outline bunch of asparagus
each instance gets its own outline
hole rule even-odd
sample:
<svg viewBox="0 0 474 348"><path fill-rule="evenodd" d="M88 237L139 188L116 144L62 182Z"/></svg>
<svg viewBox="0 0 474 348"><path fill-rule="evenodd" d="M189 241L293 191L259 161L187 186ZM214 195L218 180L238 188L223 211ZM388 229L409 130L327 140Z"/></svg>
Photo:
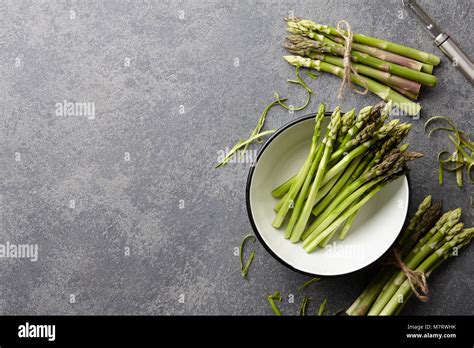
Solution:
<svg viewBox="0 0 474 348"><path fill-rule="evenodd" d="M351 81L356 84L365 87L385 101L392 100L398 108L411 115L416 115L422 107L412 101L418 98L421 86L436 86L437 78L432 74L434 66L439 64L441 60L437 56L408 47L380 39L359 34L353 34L350 56L352 67L357 74L351 73ZM291 65L307 67L330 73L342 78L344 74L345 37L348 33L329 26L294 17L285 18L287 25L287 30L292 34L285 39L284 46L289 52L298 56L288 56L284 57Z"/></svg>
<svg viewBox="0 0 474 348"><path fill-rule="evenodd" d="M315 126L309 153L300 171L294 176L273 190L272 195L280 200L275 207L277 214L272 224L276 228L281 228L285 219L289 219L284 236L294 243L303 241L302 246L307 252L311 252L318 246L324 246L340 228L339 238L344 239L352 224L359 209L388 183L394 180L406 172L406 163L421 156L418 152L407 152L408 145L401 143L411 129L411 125L402 123L397 119L385 123L392 108L392 102L362 108L356 117L355 108L342 115L339 106L334 109L323 140L319 142L321 127L325 113L325 105L321 103L315 118Z"/></svg>
<svg viewBox="0 0 474 348"><path fill-rule="evenodd" d="M470 242L474 235L474 228L465 228L460 221L461 209L456 209L441 215L442 209L442 203L432 204L432 196L427 196L420 205L417 211L402 234L395 250L398 254L401 261L410 269L427 277L448 258L458 254L459 250ZM346 312L349 315L398 315L414 292L405 272L399 266L385 265Z"/></svg>

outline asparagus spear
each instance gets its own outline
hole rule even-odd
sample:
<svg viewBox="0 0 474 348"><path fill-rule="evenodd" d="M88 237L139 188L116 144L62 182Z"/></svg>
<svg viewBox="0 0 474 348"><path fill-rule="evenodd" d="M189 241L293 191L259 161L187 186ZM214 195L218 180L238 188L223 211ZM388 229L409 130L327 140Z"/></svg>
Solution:
<svg viewBox="0 0 474 348"><path fill-rule="evenodd" d="M440 61L440 58L434 55L405 46L401 45L385 40L355 33L353 36L353 41L366 45L374 47L398 54L435 66L439 65ZM290 18L286 20L297 23L308 30L317 31L321 33L342 37L342 35L336 28L325 25L322 25L309 20L300 20L296 18ZM343 34L347 36L347 32L343 31Z"/></svg>
<svg viewBox="0 0 474 348"><path fill-rule="evenodd" d="M304 183L300 193L298 197L286 230L284 236L288 239L291 235L296 222L301 213L304 203L309 194L309 190L314 176L321 160L323 153L324 148L322 145L319 149L315 159L312 164L310 169L304 181Z"/></svg>
<svg viewBox="0 0 474 348"><path fill-rule="evenodd" d="M358 73L372 78L383 83L392 87L399 88L400 90L409 92L409 95L414 96L418 95L420 91L421 84L413 81L406 78L395 75L389 72L380 70L363 64L355 63L350 64ZM343 68L344 64L343 58L331 55L320 53L315 53L311 58L323 61Z"/></svg>
<svg viewBox="0 0 474 348"><path fill-rule="evenodd" d="M340 232L338 237L340 240L344 240L354 221L357 216L358 211L357 211L347 219L344 226Z"/></svg>
<svg viewBox="0 0 474 348"><path fill-rule="evenodd" d="M424 85L433 87L437 84L437 80L436 76L419 71L414 70L393 63L387 62L364 53L359 52L352 50L350 57L356 63L362 63L373 68L393 74ZM318 54L325 53L343 57L345 53L345 49L329 43L314 40L300 35L292 35L287 37L286 41L284 43L285 48L292 53L304 56L308 56L313 59L318 59ZM406 85L404 84L399 86L405 89Z"/></svg>
<svg viewBox="0 0 474 348"><path fill-rule="evenodd" d="M421 203L418 208L416 212L409 222L408 226L407 227L400 238L398 242L398 246L399 246L403 245L406 241L410 237L425 213L430 207L432 202L432 196L428 195Z"/></svg>
<svg viewBox="0 0 474 348"><path fill-rule="evenodd" d="M351 129L355 122L355 108L354 108L344 114L341 118L341 127L338 133L337 137L337 141L338 143L342 143L344 141L345 137L350 129Z"/></svg>
<svg viewBox="0 0 474 348"><path fill-rule="evenodd" d="M331 117L331 120L328 126L326 135L323 140L324 148L324 152L318 167L315 178L311 187L309 196L305 203L302 211L292 232L290 240L294 243L298 242L305 228L311 213L314 203L314 201L318 192L325 173L326 167L329 161L333 146L335 140L341 123L340 109L337 106Z"/></svg>
<svg viewBox="0 0 474 348"><path fill-rule="evenodd" d="M428 64L420 62L416 60L377 48L354 42L351 45L354 50L365 53L377 58L403 66L413 69L413 70L422 71L426 73L432 74L433 70L433 65ZM329 39L340 44L344 46L346 41L340 37L329 35L327 35Z"/></svg>
<svg viewBox="0 0 474 348"><path fill-rule="evenodd" d="M408 254L411 249L415 244L419 238L425 234L435 223L439 218L441 214L442 206L442 202L437 202L432 206L428 208L419 222L416 227L410 235L403 243L399 243L399 248L401 256L404 257Z"/></svg>
<svg viewBox="0 0 474 348"><path fill-rule="evenodd" d="M370 91L386 101L390 100L401 110L410 115L417 115L421 109L420 105L413 102L402 95L396 92L389 87L381 84L369 78L361 76L358 77L351 73L351 80L355 83L363 87L367 86ZM317 60L313 60L297 56L284 56L285 60L292 65L297 66L302 66L330 73L342 78L344 75L344 70L341 68L328 63Z"/></svg>
<svg viewBox="0 0 474 348"><path fill-rule="evenodd" d="M288 192L292 185L297 175L295 175L280 185L272 191L272 196L276 198L281 198Z"/></svg>
<svg viewBox="0 0 474 348"><path fill-rule="evenodd" d="M284 219L302 185L311 166L313 160L317 152L318 141L320 136L320 131L322 122L324 118L325 108L324 104L320 104L317 114L315 118L315 126L312 141L311 148L308 156L304 164L302 169L290 189L289 194L286 201L282 206L274 220L272 224L275 228L279 228L283 222Z"/></svg>

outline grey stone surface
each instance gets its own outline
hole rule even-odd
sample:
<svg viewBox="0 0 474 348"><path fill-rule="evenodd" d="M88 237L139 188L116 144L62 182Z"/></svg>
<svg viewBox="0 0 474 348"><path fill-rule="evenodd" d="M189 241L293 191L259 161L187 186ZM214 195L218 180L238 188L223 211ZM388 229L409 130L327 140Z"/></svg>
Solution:
<svg viewBox="0 0 474 348"><path fill-rule="evenodd" d="M331 24L346 18L355 30L440 54L413 18L407 16L399 1L13 1L0 2L0 30L2 138L2 211L0 242L39 244L38 262L21 259L0 259L0 314L271 314L264 296L276 290L287 296L308 278L286 268L268 254L261 245L255 244L256 256L247 281L241 279L235 248L250 229L245 206L245 187L249 164L236 164L214 171L218 152L248 134L276 90L298 104L305 97L301 90L284 82L295 73L280 57L285 53L280 44L286 32L282 18L290 12ZM426 193L444 201L446 208L463 207L465 223L472 226L472 185L458 190L453 175L446 175L446 184L438 186L436 153L449 143L441 135L428 140L421 129L425 118L435 114L450 114L462 129L472 131L473 89L445 58L436 72L440 86L422 91L423 119L410 121L415 127L409 139L413 149L425 152L427 156L411 166L412 203L411 212ZM406 314L473 314L473 250L472 246L430 278L431 302L424 304L413 301L406 307ZM473 57L472 1L421 1L440 25L450 32ZM325 279L307 291L317 303L327 296L331 312L350 305L373 273L372 269L348 277ZM339 82L334 76L322 75L310 84L315 90L311 111L323 100L330 109L339 103L335 96ZM82 116L56 116L56 104L64 101L95 103L95 119ZM276 128L305 113L291 114L282 109L271 110L265 129ZM341 105L346 109L376 103L376 96L348 95ZM297 313L297 305L284 302L281 307L285 313Z"/></svg>

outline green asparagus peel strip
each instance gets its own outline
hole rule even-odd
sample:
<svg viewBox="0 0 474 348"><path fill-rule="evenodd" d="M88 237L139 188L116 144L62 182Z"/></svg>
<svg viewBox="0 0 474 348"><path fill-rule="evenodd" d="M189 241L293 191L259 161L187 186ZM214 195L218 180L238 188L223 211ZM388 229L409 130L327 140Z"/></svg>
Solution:
<svg viewBox="0 0 474 348"><path fill-rule="evenodd" d="M299 294L302 290L315 283L321 280L321 278L315 277L307 281L302 284L297 290L297 294Z"/></svg>
<svg viewBox="0 0 474 348"><path fill-rule="evenodd" d="M287 80L287 82L298 84L302 86L307 92L307 98L305 102L302 106L298 107L289 106L284 103L281 99L278 93L275 93L275 96L279 105L283 107L288 110L296 111L300 111L304 109L308 106L311 99L311 95L314 93L313 91L300 76L299 69L298 65L296 68L296 74L297 80ZM311 74L310 77L315 76Z"/></svg>
<svg viewBox="0 0 474 348"><path fill-rule="evenodd" d="M274 313L278 316L282 316L282 313L276 304L275 301L281 302L282 300L282 298L279 292L277 290L273 295L269 295L267 298L268 301Z"/></svg>
<svg viewBox="0 0 474 348"><path fill-rule="evenodd" d="M459 130L458 128L451 118L446 116L433 116L425 124L425 131L427 131L432 122L440 121L447 122L448 126L438 126L429 130L428 137L436 131L440 131L441 130L454 133L454 138L450 133L448 136L455 148L454 154L451 154L447 151L442 151L438 153L438 164L439 182L442 186L444 177L444 171L452 171L456 173L456 182L459 188L463 186L463 173L464 167L466 167L468 176L471 180L471 174L470 176L471 169L474 163L474 159L472 153L474 146L467 134ZM446 159L441 159L444 154L449 155ZM466 152L471 150L471 156Z"/></svg>
<svg viewBox="0 0 474 348"><path fill-rule="evenodd" d="M263 111L256 126L252 132L250 136L251 137L252 137L260 132L265 122L267 115L271 108L287 99L283 97L283 99L278 96L276 100L270 103ZM240 153L242 156L246 151L250 143L246 143ZM260 137L255 140L260 143L263 141Z"/></svg>
<svg viewBox="0 0 474 348"><path fill-rule="evenodd" d="M316 196L320 188L329 159L332 152L333 144L335 140L341 124L341 116L339 107L336 107L331 117L331 120L328 126L326 135L323 141L324 147L324 151L317 170L308 198L305 203L303 209L293 230L290 239L294 243L298 242L306 226L312 210Z"/></svg>
<svg viewBox="0 0 474 348"><path fill-rule="evenodd" d="M323 316L325 313L326 312L327 298L325 298L319 307L317 315L319 316Z"/></svg>
<svg viewBox="0 0 474 348"><path fill-rule="evenodd" d="M306 316L308 304L310 300L310 298L306 296L304 296L300 306L299 313L300 316Z"/></svg>
<svg viewBox="0 0 474 348"><path fill-rule="evenodd" d="M424 63L436 66L440 63L440 58L432 54L398 44L385 40L364 35L355 33L352 38L354 42L377 48L411 58ZM335 36L342 37L342 35L347 35L347 31L342 34L336 28L325 25L322 25L309 20L288 19L288 21L296 22L301 27L309 31L316 31L325 34L329 34Z"/></svg>
<svg viewBox="0 0 474 348"><path fill-rule="evenodd" d="M243 239L240 245L239 252L240 263L242 276L244 278L246 278L248 273L249 268L253 260L255 255L254 251L252 251L247 262L246 262L244 266L243 256L243 252L244 246L245 245L247 241L252 241L250 242L254 243L256 239L254 235L248 234Z"/></svg>
<svg viewBox="0 0 474 348"><path fill-rule="evenodd" d="M226 155L224 158L215 168L218 168L226 165L231 159L234 154L242 148L256 140L260 139L266 135L270 134L275 132L275 130L268 130L252 136L248 139L247 140L238 142Z"/></svg>

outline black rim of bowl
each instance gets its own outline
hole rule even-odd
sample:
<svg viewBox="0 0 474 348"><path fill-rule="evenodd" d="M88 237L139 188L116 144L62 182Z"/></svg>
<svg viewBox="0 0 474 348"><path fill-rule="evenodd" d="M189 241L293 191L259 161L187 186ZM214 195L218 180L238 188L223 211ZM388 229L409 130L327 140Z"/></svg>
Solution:
<svg viewBox="0 0 474 348"><path fill-rule="evenodd" d="M400 235L407 223L408 213L410 209L411 195L411 191L409 173L406 174L408 189L408 206L403 225L393 242L381 256L365 266L359 269L345 273L330 275L323 275L303 271L294 267L285 261L272 250L263 239L255 223L252 212L250 201L250 189L254 171L259 159L269 144L284 131L294 125L301 122L315 117L317 113L313 113L301 117L291 121L281 127L274 132L261 147L252 166L250 168L246 185L246 202L247 212L253 231L260 242L269 253L278 261L290 269L299 273L310 276L327 277L337 277L354 274L370 268L376 264L387 255L400 237ZM326 112L324 117L330 117L332 113L330 112Z"/></svg>

